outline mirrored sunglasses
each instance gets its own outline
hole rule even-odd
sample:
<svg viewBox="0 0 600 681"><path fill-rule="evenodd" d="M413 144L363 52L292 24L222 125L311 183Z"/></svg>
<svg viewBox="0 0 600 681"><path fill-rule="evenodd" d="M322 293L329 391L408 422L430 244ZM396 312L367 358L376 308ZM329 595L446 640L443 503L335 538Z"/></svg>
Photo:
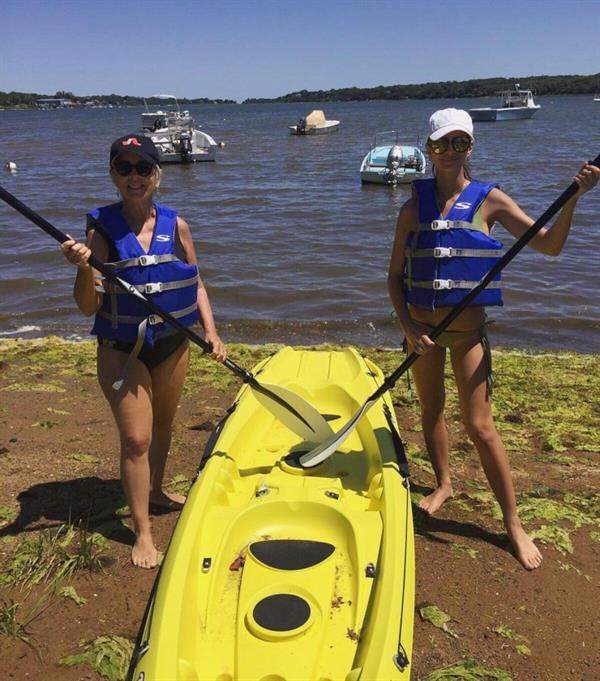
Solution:
<svg viewBox="0 0 600 681"><path fill-rule="evenodd" d="M466 136L458 136L451 139L451 140L446 137L443 137L437 140L428 140L427 144L430 150L436 155L440 155L446 152L450 145L451 144L454 151L458 153L465 153L469 148L472 141L470 137L465 135Z"/></svg>
<svg viewBox="0 0 600 681"><path fill-rule="evenodd" d="M147 161L141 161L137 163L132 163L128 161L116 161L113 163L113 167L118 175L125 177L129 175L134 171L140 176L145 177L149 177L153 171L155 166Z"/></svg>

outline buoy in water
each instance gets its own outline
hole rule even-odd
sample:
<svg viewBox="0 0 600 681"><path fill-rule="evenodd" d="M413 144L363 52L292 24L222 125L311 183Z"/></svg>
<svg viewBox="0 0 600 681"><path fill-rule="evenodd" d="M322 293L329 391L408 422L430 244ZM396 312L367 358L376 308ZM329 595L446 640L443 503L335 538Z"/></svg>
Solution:
<svg viewBox="0 0 600 681"><path fill-rule="evenodd" d="M224 148L225 146L225 142L221 141L219 141L217 146L220 148Z"/></svg>
<svg viewBox="0 0 600 681"><path fill-rule="evenodd" d="M7 161L4 166L5 170L9 171L10 172L14 172L17 170L17 166L15 162L11 161Z"/></svg>

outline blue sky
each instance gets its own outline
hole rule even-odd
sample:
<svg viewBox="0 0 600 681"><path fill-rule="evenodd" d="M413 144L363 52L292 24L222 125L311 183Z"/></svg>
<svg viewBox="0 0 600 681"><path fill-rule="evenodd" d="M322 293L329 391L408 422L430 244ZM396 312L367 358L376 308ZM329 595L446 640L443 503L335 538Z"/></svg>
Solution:
<svg viewBox="0 0 600 681"><path fill-rule="evenodd" d="M242 99L249 97L272 97L305 88L309 90L353 86L361 87L489 77L564 74L592 74L600 71L600 0L414 0L278 0L233 1L173 0L2 0L0 12L0 89L53 94L58 88L82 95L111 93L139 95L168 92L179 96Z"/></svg>

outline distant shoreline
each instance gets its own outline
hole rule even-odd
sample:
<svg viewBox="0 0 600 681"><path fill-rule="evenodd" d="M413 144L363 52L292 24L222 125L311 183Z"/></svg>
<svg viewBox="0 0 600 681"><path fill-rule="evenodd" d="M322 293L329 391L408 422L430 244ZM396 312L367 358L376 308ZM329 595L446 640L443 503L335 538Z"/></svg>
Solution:
<svg viewBox="0 0 600 681"><path fill-rule="evenodd" d="M274 100L245 100L241 102L236 102L232 100L216 102L211 102L211 104L222 106L222 105L239 107L268 104L293 104L297 103L308 104L313 103L317 104L354 103L372 103L390 101L427 101L431 99L491 99L494 95L482 95L477 97L473 96L459 98L447 96L436 98L405 98L400 100L372 99L367 99L345 100L341 99L321 100L312 99L288 101ZM17 106L0 106L0 112L17 111L27 112L38 111L46 114L48 110L39 109L35 106L15 105ZM539 97L567 97L571 96L584 97L593 97L596 93L546 93L543 95L536 95L536 99ZM104 108L123 109L134 108L141 105L126 104L128 105L102 106L92 107L88 106L82 107L71 107L75 110L92 110Z"/></svg>
<svg viewBox="0 0 600 681"><path fill-rule="evenodd" d="M519 77L476 79L461 81L448 81L417 84L380 86L365 88L352 87L313 91L303 90L287 94L277 98L247 98L243 103L273 103L349 101L371 101L449 99L495 97L500 90L514 89L517 83L523 89L532 90L536 96L551 95L593 95L600 92L600 73L592 75L526 76Z"/></svg>
<svg viewBox="0 0 600 681"><path fill-rule="evenodd" d="M352 87L310 91L305 89L272 98L248 98L240 102L231 99L189 98L177 98L181 106L204 104L247 104L321 102L376 101L478 98L496 96L499 90L512 89L518 82L523 89L531 89L536 96L553 95L597 95L600 91L600 73L590 75L570 75L503 77L397 85L382 85L364 88ZM36 100L52 97L71 99L73 108L109 108L144 105L161 106L161 99L117 94L78 96L70 92L60 91L51 96L44 94L0 91L0 110L29 109L36 108Z"/></svg>

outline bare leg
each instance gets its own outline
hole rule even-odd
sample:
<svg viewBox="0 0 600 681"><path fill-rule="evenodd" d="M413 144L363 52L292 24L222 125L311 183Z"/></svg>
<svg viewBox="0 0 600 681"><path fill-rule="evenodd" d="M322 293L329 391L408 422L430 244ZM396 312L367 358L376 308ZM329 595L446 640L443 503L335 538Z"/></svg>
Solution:
<svg viewBox="0 0 600 681"><path fill-rule="evenodd" d="M444 379L445 349L440 346L436 346L430 350L413 365L412 371L420 403L423 435L428 453L435 473L437 484L436 489L420 501L419 506L429 514L434 514L452 494L449 466L447 430L444 417L445 394Z"/></svg>
<svg viewBox="0 0 600 681"><path fill-rule="evenodd" d="M474 336L456 343L451 349L451 359L458 390L463 419L469 435L478 451L483 468L490 485L502 510L505 526L517 558L526 569L535 569L542 563L542 556L532 540L523 529L517 510L515 494L507 454L493 420L491 405L486 389L486 370L483 352L478 336Z"/></svg>
<svg viewBox="0 0 600 681"><path fill-rule="evenodd" d="M152 402L154 418L152 426L152 440L149 453L150 471L150 502L162 507L176 509L181 508L186 498L179 494L166 494L162 488L165 465L170 446L172 433L172 426L182 392L189 361L189 343L187 339L177 350L163 362L151 371L152 389Z"/></svg>
<svg viewBox="0 0 600 681"><path fill-rule="evenodd" d="M121 480L130 509L134 528L135 540L131 555L134 565L145 568L154 568L158 561L158 553L153 541L148 509L150 482L149 451L152 433L152 422L153 418L151 377L146 367L139 360L132 365L124 384L117 392L112 387L112 383L121 377L127 355L106 346L99 346L98 351L98 380L105 396L110 405L119 431L121 446Z"/></svg>

